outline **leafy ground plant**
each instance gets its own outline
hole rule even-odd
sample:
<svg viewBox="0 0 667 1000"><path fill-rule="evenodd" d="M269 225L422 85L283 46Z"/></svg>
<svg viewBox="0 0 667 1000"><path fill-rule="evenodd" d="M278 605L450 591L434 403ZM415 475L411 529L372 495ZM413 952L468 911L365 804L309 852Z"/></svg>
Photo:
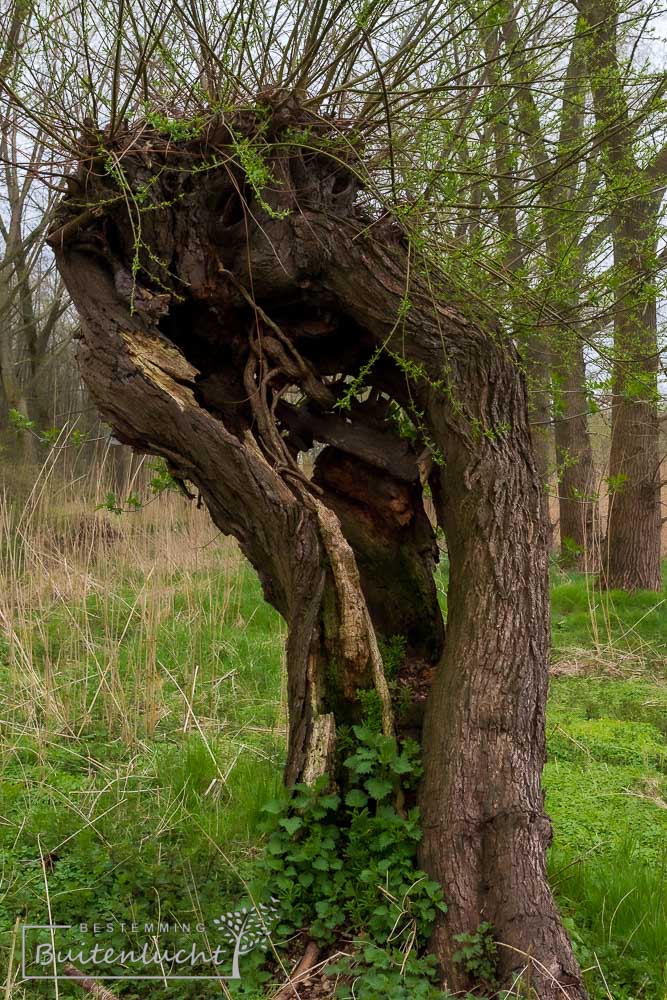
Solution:
<svg viewBox="0 0 667 1000"><path fill-rule="evenodd" d="M260 867L274 859L271 879L284 876L288 853L313 855L289 861L311 887L288 875L278 896L285 897L281 942L294 930L317 926L325 949L348 921L353 941L345 940L339 986L344 996L393 998L430 996L432 973L421 949L437 899L424 890L415 860L419 819L397 803L396 789L417 780L420 767L410 747L385 742L372 726L348 734L340 788L323 789L290 812L280 792L285 733L281 654L284 633L278 617L263 601L259 584L236 551L217 536L205 514L172 491L128 517L93 510L115 484L98 469L89 482L38 484L29 505L1 504L0 619L0 991L11 1000L54 997L53 983L21 985L16 946L9 962L16 919L44 923L48 918L47 892L54 915L68 921L90 916L91 906L111 915L170 913L211 917L236 906ZM667 930L664 844L667 840L665 637L665 592L590 603L591 586L580 575L558 576L553 583L555 661L548 712L547 810L555 826L549 873L595 1000L661 1000L667 992ZM228 987L231 995L255 1000L271 994L264 979L274 971L262 950L242 958L242 983ZM340 810L355 815L349 838L331 847L323 828L334 827ZM115 991L125 1000L155 1000L154 984L126 983ZM219 988L170 985L172 1000L220 996ZM61 983L61 1000L80 998L81 990ZM349 885L336 888L341 856ZM274 833L276 854L263 850ZM273 812L259 813L267 799ZM271 835L259 829L268 819Z"/></svg>
<svg viewBox="0 0 667 1000"><path fill-rule="evenodd" d="M421 770L414 745L408 741L401 745L367 726L354 726L348 739L351 751L343 761L340 790L332 790L331 779L324 775L314 786L299 785L289 803L279 800L265 807L272 820L258 886L264 886L264 894L278 898L282 917L276 934L287 938L302 929L319 944L332 945L342 936L357 938L354 957L339 961L331 971L358 980L355 996L370 998L384 991L393 997L419 997L425 1000L433 995L434 965L422 954L438 910L447 910L439 886L417 868L416 849L421 836L418 809L401 809L402 794L413 790Z"/></svg>

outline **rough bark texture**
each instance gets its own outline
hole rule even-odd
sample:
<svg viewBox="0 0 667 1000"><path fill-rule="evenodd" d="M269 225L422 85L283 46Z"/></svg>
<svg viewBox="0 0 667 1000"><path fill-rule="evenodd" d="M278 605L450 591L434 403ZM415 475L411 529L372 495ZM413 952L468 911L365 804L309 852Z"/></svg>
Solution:
<svg viewBox="0 0 667 1000"><path fill-rule="evenodd" d="M615 264L632 289L618 300L616 308L614 341L617 358L613 381L611 440L609 467L611 490L609 502L603 578L608 588L661 590L661 506L659 421L657 405L658 385L657 307L654 288L649 278L651 261L655 254L655 208L635 203L632 212L626 215L614 242Z"/></svg>
<svg viewBox="0 0 667 1000"><path fill-rule="evenodd" d="M197 484L219 528L235 536L260 575L266 596L288 623L289 750L286 779L311 778L331 765L337 724L359 717L358 691L375 687L382 705L385 732L395 727L378 641L402 633L419 677L438 672L429 700L424 736L424 865L441 881L450 909L433 938L450 984L468 985L451 960L453 936L491 920L502 946L499 973L506 983L524 966L539 998L584 997L578 970L546 882L543 853L550 834L539 783L543 763L548 627L545 527L527 424L525 390L512 346L491 323L462 315L439 278L409 259L399 227L371 219L355 205L358 185L344 161L346 145L331 146L342 128L305 115L287 94L266 94L261 118L246 111L235 120L235 141L224 121L213 122L201 140L176 146L153 132L102 139L122 164L127 189L122 196L96 156L97 136L79 174L85 201L65 203L51 236L59 265L82 318L81 369L100 407L122 441L165 456L179 475ZM424 510L417 456L426 441L436 459L430 481L451 559L450 618L444 643L432 572L437 548ZM255 136L260 126L263 139L275 140L286 127L312 127L307 149L285 143L264 148L275 182L257 196L232 155L240 133ZM392 402L411 415L423 442L415 450L396 431ZM325 446L308 481L295 458L315 441ZM366 377L349 409L338 407L364 364ZM138 191L142 193L140 245L129 216Z"/></svg>
<svg viewBox="0 0 667 1000"><path fill-rule="evenodd" d="M434 683L424 728L425 764L422 803L424 829L423 864L447 886L448 914L435 932L435 953L450 954L461 927L473 928L486 919L499 931L501 976L505 983L526 967L522 983L534 986L538 996L579 996L579 974L554 906L544 870L545 849L550 839L550 826L544 815L540 776L544 760L544 721L549 612L547 594L546 528L540 513L540 490L530 455L530 439L524 419L516 416L524 410L523 388L507 358L481 345L478 351L468 351L465 378L491 390L480 399L480 418L498 425L512 419L513 433L473 450L463 438L452 435L438 498L438 512L447 535L450 558L449 612L443 661ZM464 972L450 969L450 987L464 990L470 985Z"/></svg>

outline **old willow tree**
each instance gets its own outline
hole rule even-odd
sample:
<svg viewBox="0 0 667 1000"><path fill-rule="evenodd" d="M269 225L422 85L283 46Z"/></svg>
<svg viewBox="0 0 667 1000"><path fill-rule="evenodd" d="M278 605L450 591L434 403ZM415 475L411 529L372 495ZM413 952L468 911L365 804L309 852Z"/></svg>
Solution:
<svg viewBox="0 0 667 1000"><path fill-rule="evenodd" d="M501 981L509 985L525 967L538 998L584 997L580 975L547 883L544 854L551 835L541 793L549 628L546 533L527 423L525 389L512 341L483 309L471 310L393 214L378 212L359 181L368 151L353 121L308 110L293 92L267 88L251 103L178 129L148 121L81 136L78 173L72 177L48 238L82 322L78 362L103 415L124 443L164 456L177 476L196 484L220 530L235 537L262 580L265 596L288 623L289 742L286 780L309 779L334 768L338 725L359 718L359 692L376 689L387 734L401 728L383 670L379 640L399 634L407 638L406 677L423 712L422 865L441 882L448 907L431 941L451 989L471 987L466 971L451 961L455 936L489 920L499 943ZM445 631L434 588L435 534L423 504L429 487L450 558L449 613ZM310 476L298 458L316 444L321 446ZM412 438L400 433L409 420Z"/></svg>

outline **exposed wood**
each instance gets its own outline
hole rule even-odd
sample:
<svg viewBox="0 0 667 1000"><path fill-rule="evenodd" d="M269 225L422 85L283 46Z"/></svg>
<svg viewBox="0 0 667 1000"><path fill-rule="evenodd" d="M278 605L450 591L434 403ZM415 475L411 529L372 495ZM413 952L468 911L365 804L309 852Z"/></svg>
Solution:
<svg viewBox="0 0 667 1000"><path fill-rule="evenodd" d="M276 413L281 422L294 434L298 435L299 440L307 449L316 441L329 444L366 462L390 473L393 477L408 482L415 482L419 477L416 454L407 441L394 434L363 424L358 420L353 423L338 415L316 413L306 407L294 407L282 401L278 405Z"/></svg>
<svg viewBox="0 0 667 1000"><path fill-rule="evenodd" d="M274 996L273 1000L298 1000L299 997L298 986L303 984L310 978L313 968L317 965L320 953L320 948L314 941L309 941L302 957L291 975L288 983Z"/></svg>
<svg viewBox="0 0 667 1000"><path fill-rule="evenodd" d="M433 573L439 556L434 530L424 510L421 484L417 481L409 483L336 448L327 447L318 455L312 479L322 489L324 501L336 514L354 552L367 604L377 632L386 643L396 634L405 640L407 652L411 659L421 661L425 667L438 663L442 654L444 630Z"/></svg>

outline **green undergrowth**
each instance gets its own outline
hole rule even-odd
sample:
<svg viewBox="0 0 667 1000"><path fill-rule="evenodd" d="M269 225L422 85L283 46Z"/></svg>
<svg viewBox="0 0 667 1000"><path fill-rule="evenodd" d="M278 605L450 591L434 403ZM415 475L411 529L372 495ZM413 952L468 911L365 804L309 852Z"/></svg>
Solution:
<svg viewBox="0 0 667 1000"><path fill-rule="evenodd" d="M544 776L547 809L553 820L554 840L549 859L550 876L594 1000L665 1000L667 993L667 668L667 592L629 594L614 592L603 594L580 575L553 581L552 594L554 669L548 708L548 760Z"/></svg>
<svg viewBox="0 0 667 1000"><path fill-rule="evenodd" d="M648 864L636 834L589 855L576 856L569 850L552 849L550 861L551 878L592 997L619 1000L665 1000L667 987L667 862L664 855L658 860Z"/></svg>
<svg viewBox="0 0 667 1000"><path fill-rule="evenodd" d="M552 645L557 659L566 656L578 662L602 669L632 671L634 656L640 661L637 665L642 674L652 673L666 680L667 630L667 563L665 563L662 593L644 591L632 593L614 590L607 592L601 591L594 576L586 577L581 574L566 574L555 569L552 574L551 600L552 612Z"/></svg>
<svg viewBox="0 0 667 1000"><path fill-rule="evenodd" d="M404 810L400 804L404 792L414 793L421 770L417 745L408 740L401 746L368 725L356 726L340 740L347 750L335 793L326 775L312 786L298 785L293 799L287 804L278 799L264 808L274 819L269 825L270 834L256 878L255 898L276 899L280 914L275 938L287 940L304 927L317 944L335 946L342 936L351 941L352 957L342 956L327 971L341 980L335 992L338 997L354 995L359 1000L371 1000L380 994L398 1000L434 1000L443 995L434 986L435 964L424 952L438 910L446 910L440 887L417 868L416 853L421 834L418 809Z"/></svg>
<svg viewBox="0 0 667 1000"><path fill-rule="evenodd" d="M50 595L14 623L14 631L0 643L0 768L0 983L4 982L7 958L14 947L16 983L7 998L53 997L54 984L31 982L22 988L15 964L21 947L15 933L16 917L27 924L96 922L209 921L241 899L261 845L262 804L281 793L286 720L281 694L283 628L276 614L264 603L257 578L238 560L228 568L224 549L220 561L186 576L179 571L160 574L148 606L144 597L151 582L131 565L111 589L97 585L78 601ZM202 981L170 986L173 999L221 996L219 986ZM130 1000L155 996L156 984L114 983L114 993ZM80 989L61 981L59 997L80 997ZM28 657L38 669L34 677L19 672ZM88 565L92 578L100 567Z"/></svg>
<svg viewBox="0 0 667 1000"><path fill-rule="evenodd" d="M336 966L339 994L364 1000L432 997L432 975L421 948L439 899L415 865L419 817L396 810L396 781L401 769L419 765L403 748L371 745L376 736L351 732L347 749L349 780L339 797L304 791L288 813L281 787L286 725L282 662L284 626L264 601L258 581L242 562L228 562L222 552L199 568L152 570L130 563L112 587L101 586L96 564L54 586L0 632L0 958L0 987L14 939L14 965L7 1000L53 996L53 983L20 985L14 922L67 922L155 918L210 921L260 888L281 900L279 943L299 927L314 927L323 945L346 951ZM548 709L548 760L544 780L554 834L549 873L595 1000L664 1000L667 995L665 885L667 830L667 606L664 594L602 595L585 578L553 572L554 671ZM278 960L260 949L242 958L243 980L226 986L230 995L256 1000L266 995L265 976L280 976ZM204 981L169 985L172 1000L221 996L218 986ZM123 1000L153 1000L157 986L135 982L113 985ZM482 938L460 945L472 962L482 946ZM58 994L66 1000L82 993L62 982ZM444 601L446 562L437 583ZM414 945L402 950L407 934L414 933Z"/></svg>

